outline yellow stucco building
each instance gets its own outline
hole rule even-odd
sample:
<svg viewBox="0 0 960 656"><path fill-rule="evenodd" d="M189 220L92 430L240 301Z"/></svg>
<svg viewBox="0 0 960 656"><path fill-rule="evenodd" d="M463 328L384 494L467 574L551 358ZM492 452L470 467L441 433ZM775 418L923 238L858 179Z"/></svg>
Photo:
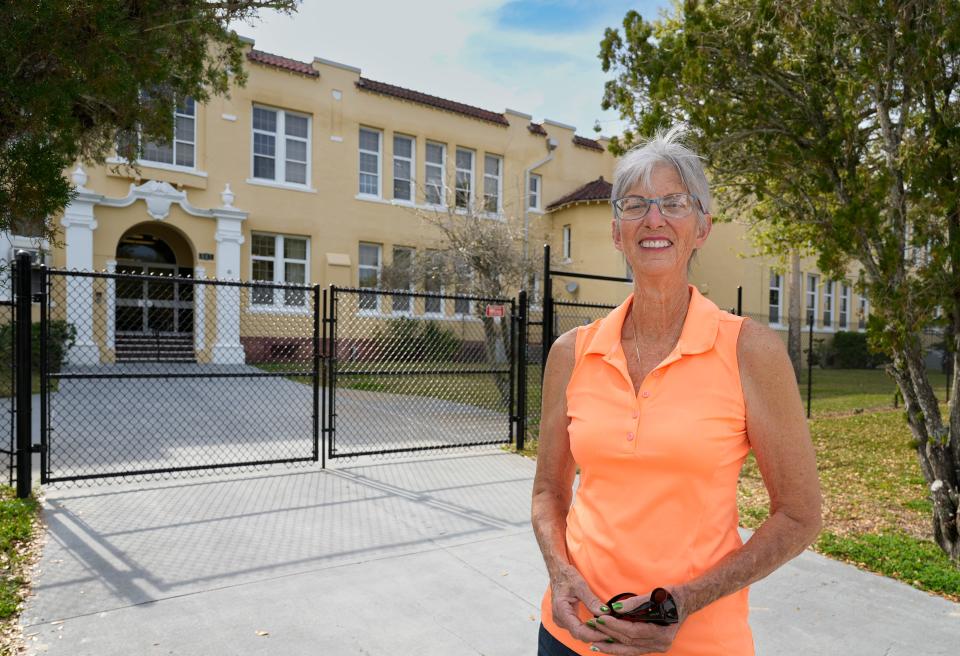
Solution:
<svg viewBox="0 0 960 656"><path fill-rule="evenodd" d="M172 145L143 144L138 174L114 157L104 166L70 172L78 193L59 221L64 245L51 250L46 262L58 268L359 287L376 286L384 266L436 244L436 233L415 212L470 203L482 207L493 221L507 214L525 219L531 256L539 259L543 241L551 242L557 268L614 276L630 274L610 238L610 182L615 161L605 141L578 136L575 127L511 110L491 111L366 78L358 68L317 58L305 63L258 50L248 41L249 83L203 105L190 101L177 109ZM263 316L308 320L305 295L267 291L237 300L207 298L179 288L152 299L147 286L106 285L85 287L69 306L58 310L79 328L72 359L111 359L120 337L160 331L185 338L199 361L237 363L255 346L256 329L248 319ZM692 273L693 282L722 308L735 307L737 285L743 285L743 311L779 327L786 323L787 281L762 259L741 257L749 248L742 225L717 224ZM847 282L826 282L809 261L804 263L804 306L814 313L818 332L862 328L865 305ZM559 298L596 303L619 303L629 291L629 284L563 280L554 290ZM441 303L429 309L433 319L468 320L458 303ZM29 236L4 235L7 250L38 247ZM399 309L377 301L361 310L388 316ZM107 306L104 313L88 312L88 304Z"/></svg>

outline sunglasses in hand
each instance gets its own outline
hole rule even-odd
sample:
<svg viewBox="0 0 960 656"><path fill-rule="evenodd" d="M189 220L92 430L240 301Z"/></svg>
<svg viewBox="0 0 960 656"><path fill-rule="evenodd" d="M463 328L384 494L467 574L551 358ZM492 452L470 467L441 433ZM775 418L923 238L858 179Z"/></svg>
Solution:
<svg viewBox="0 0 960 656"><path fill-rule="evenodd" d="M615 611L612 604L637 595L631 592L620 593L609 600L606 605L611 609L609 614L618 619L635 622L647 622L662 626L679 623L678 610L676 604L671 594L665 588L655 588L650 595L650 599L631 611Z"/></svg>

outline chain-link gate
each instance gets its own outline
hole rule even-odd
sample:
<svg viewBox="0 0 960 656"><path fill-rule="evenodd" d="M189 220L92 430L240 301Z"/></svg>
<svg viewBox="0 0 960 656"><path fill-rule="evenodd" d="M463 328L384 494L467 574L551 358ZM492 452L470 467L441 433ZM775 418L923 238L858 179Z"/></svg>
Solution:
<svg viewBox="0 0 960 656"><path fill-rule="evenodd" d="M8 263L9 268L2 283L5 298L0 301L0 404L3 408L0 412L0 421L7 435L0 439L0 468L4 473L7 484L13 486L16 461L16 352L15 347L17 340L14 296L16 267Z"/></svg>
<svg viewBox="0 0 960 656"><path fill-rule="evenodd" d="M331 287L324 342L329 345L324 404L328 457L376 455L511 443L517 424L515 389L519 317L514 299L335 287Z"/></svg>
<svg viewBox="0 0 960 656"><path fill-rule="evenodd" d="M319 286L218 281L169 276L44 270L45 302L41 304L40 359L41 399L41 461L42 483L318 460L319 451L320 321Z"/></svg>

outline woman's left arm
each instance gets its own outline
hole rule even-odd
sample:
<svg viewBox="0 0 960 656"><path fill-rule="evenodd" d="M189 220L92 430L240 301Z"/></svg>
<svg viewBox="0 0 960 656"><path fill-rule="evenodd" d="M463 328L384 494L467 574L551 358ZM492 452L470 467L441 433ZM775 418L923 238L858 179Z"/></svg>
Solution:
<svg viewBox="0 0 960 656"><path fill-rule="evenodd" d="M821 499L814 452L793 369L782 340L773 330L746 319L741 328L737 349L741 381L746 408L746 430L770 499L770 515L743 546L725 557L702 575L672 590L685 617L718 599L760 580L800 553L815 540L821 528Z"/></svg>

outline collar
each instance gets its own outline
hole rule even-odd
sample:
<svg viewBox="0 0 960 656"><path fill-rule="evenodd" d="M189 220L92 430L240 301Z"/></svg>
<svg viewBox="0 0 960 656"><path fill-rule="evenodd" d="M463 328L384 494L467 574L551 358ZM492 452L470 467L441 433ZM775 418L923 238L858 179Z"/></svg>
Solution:
<svg viewBox="0 0 960 656"><path fill-rule="evenodd" d="M715 343L720 319L720 311L716 304L702 295L695 286L688 284L690 299L687 312L679 339L670 359L676 359L683 355L690 355L702 353L712 349ZM621 340L622 328L632 304L633 292L624 302L599 321L598 327L586 349L584 354L601 354L609 362L618 352L622 353Z"/></svg>

